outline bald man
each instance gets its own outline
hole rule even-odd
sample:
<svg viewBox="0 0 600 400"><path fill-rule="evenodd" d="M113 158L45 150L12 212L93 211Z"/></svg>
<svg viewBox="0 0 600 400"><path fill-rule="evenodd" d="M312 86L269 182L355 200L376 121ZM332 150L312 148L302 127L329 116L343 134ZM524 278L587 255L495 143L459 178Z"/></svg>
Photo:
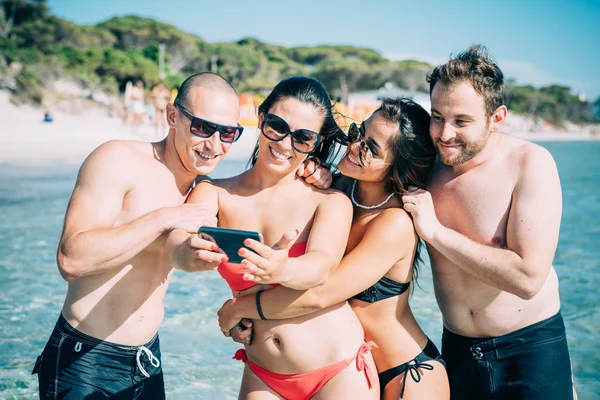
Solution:
<svg viewBox="0 0 600 400"><path fill-rule="evenodd" d="M167 104L166 115L169 131L165 139L157 143L129 141L110 141L98 147L82 164L67 211L57 257L60 273L69 285L62 312L49 340L34 369L38 373L40 398L57 398L74 399L93 398L161 399L165 397L158 333L164 314L163 299L173 272L173 252L186 253L185 249L167 249L166 238L172 229L181 229L194 234L201 225L215 225L217 220L200 205L188 205L184 203L196 180L210 173L243 131L238 127L239 103L236 92L226 80L212 73L202 73L190 77L183 83L174 104ZM193 266L194 271L215 269L223 255L215 250L212 243L193 236L197 261Z"/></svg>

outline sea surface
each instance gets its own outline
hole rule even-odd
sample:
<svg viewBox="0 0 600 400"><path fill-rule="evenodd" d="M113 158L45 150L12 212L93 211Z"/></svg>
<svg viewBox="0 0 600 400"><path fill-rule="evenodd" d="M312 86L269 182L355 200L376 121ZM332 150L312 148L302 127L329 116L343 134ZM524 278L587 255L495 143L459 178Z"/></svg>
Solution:
<svg viewBox="0 0 600 400"><path fill-rule="evenodd" d="M0 399L17 399L36 398L38 379L30 374L34 361L43 348L59 315L67 287L57 271L55 255L67 203L76 178L77 167L72 165L26 166L0 164ZM558 165L562 184L564 209L559 244L554 263L560 280L560 293L579 399L600 399L600 142L540 142L552 153ZM215 271L191 274L176 271L165 299L166 315L160 332L167 396L172 399L236 399L243 365L230 359L238 346L222 335L217 325L216 311L231 294L227 286ZM439 345L442 327L441 319L433 294L430 269L427 263L420 276L420 288L416 289L411 301L414 312L426 333ZM244 170L245 162L224 160L212 176L219 177L230 176Z"/></svg>

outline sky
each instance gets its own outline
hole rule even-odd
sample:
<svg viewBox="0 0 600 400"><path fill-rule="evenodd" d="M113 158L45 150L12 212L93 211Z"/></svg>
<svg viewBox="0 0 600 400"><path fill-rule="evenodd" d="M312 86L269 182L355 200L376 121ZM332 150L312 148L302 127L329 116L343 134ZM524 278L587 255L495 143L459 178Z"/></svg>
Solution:
<svg viewBox="0 0 600 400"><path fill-rule="evenodd" d="M342 44L375 49L390 60L417 59L436 65L445 62L449 57L475 43L485 44L507 77L516 79L518 84L530 84L538 87L551 84L561 84L571 87L574 94L583 93L589 101L600 97L600 0L372 0L116 0L48 0L52 14L80 24L95 24L115 16L134 15L153 18L174 25L182 30L199 36L207 42L235 41L245 37L253 37L265 42L289 47L328 44Z"/></svg>

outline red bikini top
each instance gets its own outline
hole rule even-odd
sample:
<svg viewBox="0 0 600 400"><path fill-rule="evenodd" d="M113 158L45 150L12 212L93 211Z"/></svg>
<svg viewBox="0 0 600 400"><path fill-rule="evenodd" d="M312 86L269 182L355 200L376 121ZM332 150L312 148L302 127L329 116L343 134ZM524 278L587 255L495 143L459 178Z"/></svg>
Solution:
<svg viewBox="0 0 600 400"><path fill-rule="evenodd" d="M240 264L232 263L220 263L217 269L219 273L227 282L232 290L237 291L243 291L258 284L255 282L243 280L243 275L249 271ZM306 250L307 242L297 242L290 248L288 253L289 257L295 258L305 254Z"/></svg>

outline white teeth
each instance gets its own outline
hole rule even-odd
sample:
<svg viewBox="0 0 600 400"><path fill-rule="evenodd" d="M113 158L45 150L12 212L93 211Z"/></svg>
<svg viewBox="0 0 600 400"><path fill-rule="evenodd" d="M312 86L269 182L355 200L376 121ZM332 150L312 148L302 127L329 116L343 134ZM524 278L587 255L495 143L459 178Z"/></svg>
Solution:
<svg viewBox="0 0 600 400"><path fill-rule="evenodd" d="M284 155L286 154L280 153L276 151L271 147L270 146L271 153L278 159L284 161L288 160L291 157Z"/></svg>
<svg viewBox="0 0 600 400"><path fill-rule="evenodd" d="M215 158L219 156L217 155L212 155L195 150L196 153L202 158L210 160Z"/></svg>
<svg viewBox="0 0 600 400"><path fill-rule="evenodd" d="M354 164L358 166L361 166L358 160L354 159L354 157L352 157L352 153L348 153L348 159Z"/></svg>

